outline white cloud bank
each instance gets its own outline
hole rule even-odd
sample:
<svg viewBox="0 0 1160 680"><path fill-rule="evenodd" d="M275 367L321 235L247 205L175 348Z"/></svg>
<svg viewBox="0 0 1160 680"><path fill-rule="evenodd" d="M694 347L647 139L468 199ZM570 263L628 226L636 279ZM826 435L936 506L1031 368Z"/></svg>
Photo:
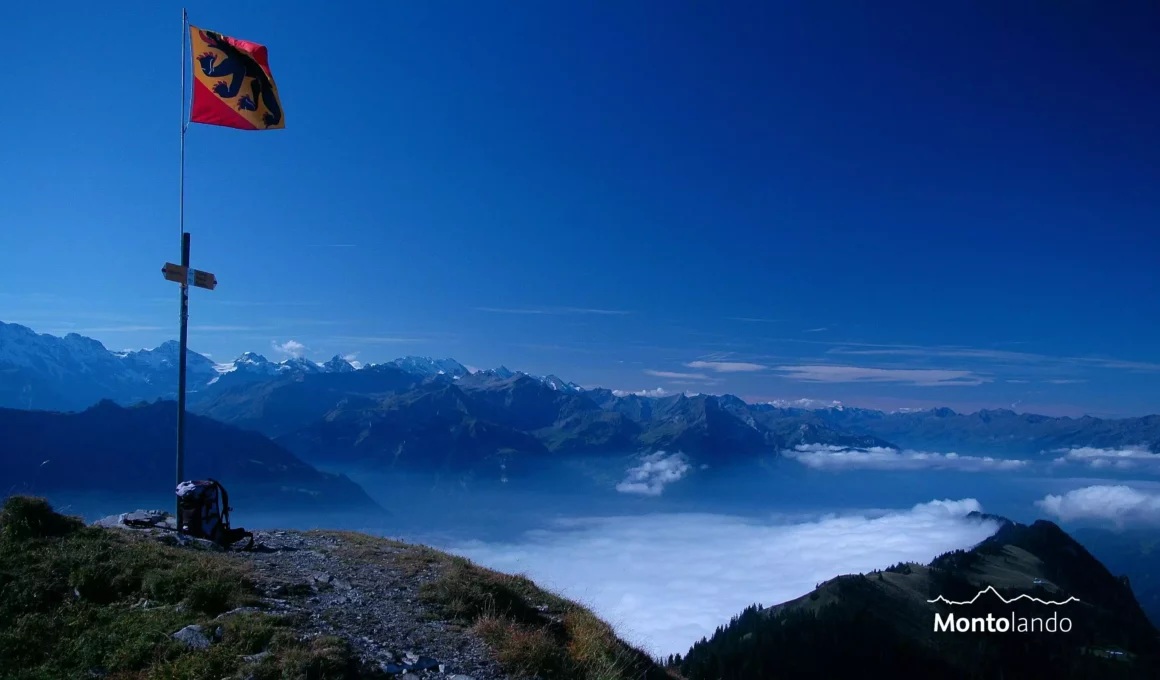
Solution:
<svg viewBox="0 0 1160 680"><path fill-rule="evenodd" d="M942 552L973 546L996 531L994 522L965 518L968 512L982 509L975 499L932 502L878 516L830 516L806 523L778 524L722 515L670 514L561 521L551 529L528 532L520 542L508 544L473 542L450 547L452 551L507 573L526 573L539 584L586 604L615 627L623 637L656 655L687 652L690 646L754 602L771 605L802 596L820 582L842 574L866 572L902 561L928 562Z"/></svg>
<svg viewBox="0 0 1160 680"><path fill-rule="evenodd" d="M280 344L275 341L271 341L272 348L278 352L293 357L301 357L305 352L306 346L296 340L290 339L285 342Z"/></svg>
<svg viewBox="0 0 1160 680"><path fill-rule="evenodd" d="M1062 521L1089 519L1111 521L1119 525L1131 522L1160 522L1160 493L1151 493L1123 485L1094 485L1067 492L1061 495L1048 495L1035 503L1040 509Z"/></svg>
<svg viewBox="0 0 1160 680"><path fill-rule="evenodd" d="M900 470L947 469L968 472L998 471L1022 469L1030 463L1025 460L970 456L953 453L939 453L876 447L858 449L822 444L797 445L793 451L783 451L784 455L812 468L822 470L849 470L853 469Z"/></svg>
<svg viewBox="0 0 1160 680"><path fill-rule="evenodd" d="M632 395L647 397L663 397L671 393L663 388L659 387L652 390L645 389L636 391L635 392L623 390L612 390L613 395L617 397L622 397Z"/></svg>
<svg viewBox="0 0 1160 680"><path fill-rule="evenodd" d="M625 479L616 486L618 492L655 496L662 495L665 485L678 481L687 475L691 468L687 458L681 453L670 454L660 451L643 457L640 464L627 470Z"/></svg>
<svg viewBox="0 0 1160 680"><path fill-rule="evenodd" d="M1109 449L1089 447L1056 450L1055 452L1065 454L1053 461L1057 464L1065 464L1069 463L1084 464L1096 469L1106 468L1123 469L1134 469L1139 468L1160 470L1160 454L1151 453L1144 445L1119 449Z"/></svg>

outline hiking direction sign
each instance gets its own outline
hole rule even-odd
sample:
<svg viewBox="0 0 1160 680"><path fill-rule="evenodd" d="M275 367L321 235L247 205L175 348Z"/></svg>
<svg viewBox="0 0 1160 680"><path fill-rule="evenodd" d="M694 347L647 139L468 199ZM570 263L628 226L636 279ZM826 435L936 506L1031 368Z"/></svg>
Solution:
<svg viewBox="0 0 1160 680"><path fill-rule="evenodd" d="M166 279L175 282L188 286L193 286L213 290L217 284L216 277L211 273L171 263L166 263L161 270Z"/></svg>

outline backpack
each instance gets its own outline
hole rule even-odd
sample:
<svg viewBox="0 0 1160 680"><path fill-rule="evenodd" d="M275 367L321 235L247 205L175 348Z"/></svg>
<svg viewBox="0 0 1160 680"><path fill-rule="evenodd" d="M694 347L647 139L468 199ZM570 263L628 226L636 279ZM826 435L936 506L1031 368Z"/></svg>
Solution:
<svg viewBox="0 0 1160 680"><path fill-rule="evenodd" d="M193 537L207 539L226 547L248 537L249 542L245 549L250 549L253 544L253 534L241 528L236 529L230 528L229 515L231 510L225 488L217 480L208 479L204 480L184 481L177 485L176 492L178 499L178 531Z"/></svg>

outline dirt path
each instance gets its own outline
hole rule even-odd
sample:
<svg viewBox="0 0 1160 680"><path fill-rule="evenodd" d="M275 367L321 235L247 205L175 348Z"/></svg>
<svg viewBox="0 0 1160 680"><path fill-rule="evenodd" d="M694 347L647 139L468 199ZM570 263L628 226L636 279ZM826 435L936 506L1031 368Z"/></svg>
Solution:
<svg viewBox="0 0 1160 680"><path fill-rule="evenodd" d="M274 607L308 612L306 631L337 635L347 639L369 666L390 674L416 674L422 677L451 677L457 680L488 680L508 677L493 659L488 647L468 629L442 620L436 611L420 599L420 586L437 578L446 564L423 548L352 534L321 532L272 531L255 533L255 551L232 554L233 558L251 563L257 585Z"/></svg>

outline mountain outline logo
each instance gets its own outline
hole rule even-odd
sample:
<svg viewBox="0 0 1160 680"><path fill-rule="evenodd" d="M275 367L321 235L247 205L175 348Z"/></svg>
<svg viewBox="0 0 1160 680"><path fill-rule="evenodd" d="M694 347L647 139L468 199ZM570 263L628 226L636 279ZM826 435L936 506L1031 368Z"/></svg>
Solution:
<svg viewBox="0 0 1160 680"><path fill-rule="evenodd" d="M1010 599L1003 597L993 586L989 585L980 591L970 600L960 601L952 601L940 595L933 599L927 600L927 602L933 604L941 601L946 604L954 606L968 605L973 604L983 595L989 591L997 597L1005 604L1010 604L1022 600L1027 600L1044 605L1053 606L1060 606L1068 604L1072 602L1080 602L1079 598L1074 596L1070 596L1064 601L1044 600L1024 593Z"/></svg>

